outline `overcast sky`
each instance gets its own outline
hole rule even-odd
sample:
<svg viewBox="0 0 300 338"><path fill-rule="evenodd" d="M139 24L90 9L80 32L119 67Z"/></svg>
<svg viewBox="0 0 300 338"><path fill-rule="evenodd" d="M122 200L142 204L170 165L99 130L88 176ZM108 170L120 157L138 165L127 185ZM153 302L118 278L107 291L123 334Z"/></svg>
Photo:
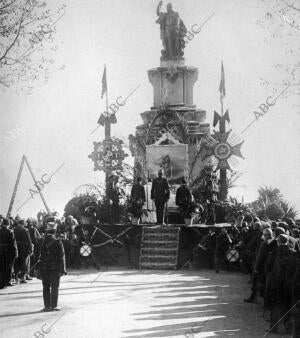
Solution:
<svg viewBox="0 0 300 338"><path fill-rule="evenodd" d="M147 69L159 66L161 45L159 25L155 24L157 0L66 0L66 13L57 26L56 44L60 45L55 55L56 65L65 65L65 69L53 73L47 83L36 83L31 95L14 91L0 91L1 134L0 189L0 213L6 214L22 155L26 154L37 178L46 173L51 174L65 162L43 191L50 208L61 212L79 185L102 181L102 173L93 171L93 162L87 157L93 151L93 141L102 141L104 134L103 127L90 135L104 106L105 101L100 99L103 65L107 64L109 98L110 104L119 96L126 96L140 84L139 88L117 114L118 124L112 127L112 134L127 138L142 121L139 114L153 106L153 92L147 76ZM274 5L274 1L266 2L259 0L172 0L174 10L178 11L188 29L195 23L200 24L213 13L215 14L187 46L185 50L186 64L199 68L199 78L194 87L194 104L207 111L207 122L212 123L214 109L220 111L219 96L220 64L223 59L225 69L226 93L224 108L229 110L231 121L230 127L238 135L254 117L253 113L268 97L280 92L284 87L280 83L283 79L289 81L289 75L274 65L279 64L295 64L300 55L289 56L288 49L295 48L297 32L278 16L278 25L272 25L275 33L280 28L280 35L274 39L270 38L273 31L257 24ZM245 142L242 148L245 159L238 168L243 174L232 194L247 201L255 200L259 186L270 185L279 188L287 199L300 209L299 178L299 134L300 128L299 97L296 86L291 86L267 113L251 126L241 137ZM13 212L29 197L29 189L34 187L27 170L24 170ZM18 212L23 216L34 216L43 206L39 197L35 196ZM3 137L18 124L24 126L23 131L14 141L4 145ZM261 79L269 81L272 85L264 86Z"/></svg>

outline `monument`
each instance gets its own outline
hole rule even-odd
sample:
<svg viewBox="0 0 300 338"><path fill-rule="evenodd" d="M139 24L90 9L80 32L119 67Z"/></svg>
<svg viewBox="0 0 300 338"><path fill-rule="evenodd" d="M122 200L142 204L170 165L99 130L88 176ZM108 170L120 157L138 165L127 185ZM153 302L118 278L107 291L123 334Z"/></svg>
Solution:
<svg viewBox="0 0 300 338"><path fill-rule="evenodd" d="M135 176L141 176L146 183L151 175L151 170L147 164L152 163L153 155L150 159L148 154L153 154L155 149L159 150L159 146L167 145L174 146L168 154L162 151L161 164L162 169L166 162L172 164L174 153L177 163L184 158L186 162L182 170L182 174L173 175L172 165L165 173L171 183L178 183L181 176L191 181L196 177L202 164L199 154L203 137L210 133L210 127L206 120L206 111L195 106L193 100L193 90L198 77L198 68L185 64L184 53L185 44L184 38L187 31L183 22L178 13L174 11L170 2L165 13L161 11L162 0L157 7L158 22L160 26L160 35L162 42L162 48L159 66L148 70L148 78L153 87L153 107L141 114L142 124L137 126L135 134L129 136L131 152L135 159ZM181 155L184 148L186 156ZM174 149L177 145L178 152Z"/></svg>

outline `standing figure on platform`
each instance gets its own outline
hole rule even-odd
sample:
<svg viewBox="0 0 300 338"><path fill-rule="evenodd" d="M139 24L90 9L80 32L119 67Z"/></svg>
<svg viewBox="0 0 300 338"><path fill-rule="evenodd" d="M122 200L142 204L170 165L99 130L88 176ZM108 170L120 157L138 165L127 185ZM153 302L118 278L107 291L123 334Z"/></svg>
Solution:
<svg viewBox="0 0 300 338"><path fill-rule="evenodd" d="M181 213L183 214L187 213L192 202L192 195L189 188L187 186L185 179L183 179L182 182L181 186L177 189L176 194L176 205L178 206Z"/></svg>
<svg viewBox="0 0 300 338"><path fill-rule="evenodd" d="M160 168L158 172L158 177L153 180L151 192L151 199L154 200L155 205L156 209L157 220L157 224L164 224L164 216L166 204L170 197L170 194L169 185L166 179L162 177L162 171Z"/></svg>
<svg viewBox="0 0 300 338"><path fill-rule="evenodd" d="M137 211L136 212L137 214L142 215L142 212L143 206L146 200L145 190L142 184L141 185L142 179L141 177L137 177L137 181L132 187L131 194L132 208Z"/></svg>
<svg viewBox="0 0 300 338"><path fill-rule="evenodd" d="M161 35L162 43L163 43L162 58L164 60L178 59L182 59L184 52L185 43L184 38L187 32L187 30L183 22L180 18L177 12L173 11L172 4L170 3L167 4L167 12L165 13L161 12L162 1L160 1L157 10L158 19L155 22L160 24Z"/></svg>

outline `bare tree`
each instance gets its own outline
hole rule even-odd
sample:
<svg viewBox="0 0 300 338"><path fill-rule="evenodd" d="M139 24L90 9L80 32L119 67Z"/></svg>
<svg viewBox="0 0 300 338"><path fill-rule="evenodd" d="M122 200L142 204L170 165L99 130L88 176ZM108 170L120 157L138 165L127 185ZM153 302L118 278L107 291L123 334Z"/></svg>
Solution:
<svg viewBox="0 0 300 338"><path fill-rule="evenodd" d="M65 6L57 7L53 10L48 7L46 1L42 0L1 0L0 5L0 85L10 88L15 85L28 88L32 80L43 79L47 80L50 72L50 66L54 61L45 51L46 46L50 48L54 53L57 48L54 44L54 37L56 30L56 24L64 14Z"/></svg>

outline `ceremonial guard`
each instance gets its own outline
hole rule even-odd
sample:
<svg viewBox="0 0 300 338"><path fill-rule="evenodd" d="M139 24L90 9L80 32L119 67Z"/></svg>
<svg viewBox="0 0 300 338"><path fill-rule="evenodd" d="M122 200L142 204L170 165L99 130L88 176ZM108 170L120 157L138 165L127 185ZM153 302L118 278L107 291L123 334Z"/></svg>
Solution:
<svg viewBox="0 0 300 338"><path fill-rule="evenodd" d="M154 200L156 209L157 220L157 224L164 224L164 215L166 204L170 197L170 194L169 185L166 179L162 177L162 171L160 168L158 172L158 177L153 180L151 192L151 199Z"/></svg>
<svg viewBox="0 0 300 338"><path fill-rule="evenodd" d="M141 177L137 177L137 182L132 186L131 195L132 208L135 210L138 215L142 215L142 209L144 204L146 200L145 190L141 183L142 182L142 178Z"/></svg>
<svg viewBox="0 0 300 338"><path fill-rule="evenodd" d="M131 197L132 201L138 201L143 205L145 202L146 198L145 194L145 190L141 183L142 182L142 178L141 177L137 177L137 181L132 187L131 193Z"/></svg>
<svg viewBox="0 0 300 338"><path fill-rule="evenodd" d="M182 182L181 186L177 189L176 194L176 204L179 208L182 211L187 210L190 205L192 201L192 195L188 187L187 186L185 179L183 179Z"/></svg>
<svg viewBox="0 0 300 338"><path fill-rule="evenodd" d="M23 219L19 219L17 227L14 230L15 237L17 244L18 252L18 256L15 261L15 276L17 283L20 278L20 283L26 283L25 275L29 273L30 260L30 256L33 251L33 246L30 237L29 231L25 227L25 222Z"/></svg>
<svg viewBox="0 0 300 338"><path fill-rule="evenodd" d="M47 225L46 234L41 245L41 248L39 260L39 268L42 281L43 285L43 290L44 308L42 311L46 312L51 311L58 311L60 310L57 306L59 289L60 277L66 274L65 255L63 245L61 240L56 238L55 233L56 235L57 225L53 216L48 219Z"/></svg>
<svg viewBox="0 0 300 338"><path fill-rule="evenodd" d="M4 218L0 230L0 289L8 286L12 286L11 281L14 261L18 254L16 241L13 231L9 229L9 220Z"/></svg>

